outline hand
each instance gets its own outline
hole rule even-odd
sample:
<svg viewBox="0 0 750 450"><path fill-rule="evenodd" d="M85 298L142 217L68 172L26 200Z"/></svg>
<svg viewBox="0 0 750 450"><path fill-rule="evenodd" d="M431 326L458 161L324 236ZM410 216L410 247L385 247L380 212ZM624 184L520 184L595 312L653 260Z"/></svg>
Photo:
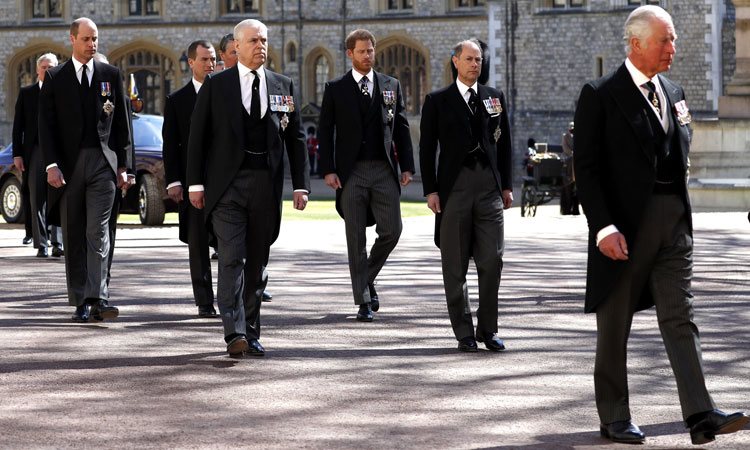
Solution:
<svg viewBox="0 0 750 450"><path fill-rule="evenodd" d="M126 190L128 186L128 178L127 173L125 168L118 168L117 173L117 188L121 189L122 190Z"/></svg>
<svg viewBox="0 0 750 450"><path fill-rule="evenodd" d="M433 213L437 214L442 212L441 209L440 201L439 196L437 193L432 193L427 195L427 205L429 209L433 211Z"/></svg>
<svg viewBox="0 0 750 450"><path fill-rule="evenodd" d="M47 172L47 180L50 185L55 188L59 188L65 185L66 183L62 173L58 167L51 167Z"/></svg>
<svg viewBox="0 0 750 450"><path fill-rule="evenodd" d="M308 197L307 193L300 191L293 193L293 202L294 208L301 211L304 210L308 202Z"/></svg>
<svg viewBox="0 0 750 450"><path fill-rule="evenodd" d="M190 202L196 209L203 209L205 205L204 195L204 191L196 191L194 192L189 192L189 196Z"/></svg>
<svg viewBox="0 0 750 450"><path fill-rule="evenodd" d="M503 209L508 209L511 207L513 200L513 195L511 190L503 190L501 196L502 194L503 205Z"/></svg>
<svg viewBox="0 0 750 450"><path fill-rule="evenodd" d="M342 188L341 182L340 181L338 177L335 173L326 174L324 179L326 184L334 190Z"/></svg>
<svg viewBox="0 0 750 450"><path fill-rule="evenodd" d="M628 251L626 239L622 233L616 232L607 236L600 241L598 247L603 254L613 260L628 260Z"/></svg>
<svg viewBox="0 0 750 450"><path fill-rule="evenodd" d="M409 171L406 171L401 173L401 177L400 182L402 186L407 186L413 179L413 173Z"/></svg>
<svg viewBox="0 0 750 450"><path fill-rule="evenodd" d="M22 172L26 171L25 170L24 162L23 158L19 156L20 157L13 157L13 163L16 168Z"/></svg>
<svg viewBox="0 0 750 450"><path fill-rule="evenodd" d="M183 189L181 185L175 185L177 186L170 187L167 191L169 198L178 204L183 198Z"/></svg>

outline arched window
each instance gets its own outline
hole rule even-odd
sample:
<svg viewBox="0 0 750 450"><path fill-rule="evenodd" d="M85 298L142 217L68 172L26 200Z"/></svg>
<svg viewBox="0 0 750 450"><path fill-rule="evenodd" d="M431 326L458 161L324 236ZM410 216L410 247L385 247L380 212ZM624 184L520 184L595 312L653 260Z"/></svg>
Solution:
<svg viewBox="0 0 750 450"><path fill-rule="evenodd" d="M13 117L13 109L21 87L28 86L36 81L36 61L39 56L46 53L52 53L56 55L58 59L58 63L62 64L70 58L69 54L64 53L61 47L57 45L42 46L40 45L23 53L13 57L8 65L8 84L9 88L8 95L6 102L6 111Z"/></svg>
<svg viewBox="0 0 750 450"><path fill-rule="evenodd" d="M319 106L322 102L325 87L325 83L328 81L329 67L328 59L324 55L320 55L315 62L315 84L314 82L315 89L314 102Z"/></svg>
<svg viewBox="0 0 750 450"><path fill-rule="evenodd" d="M290 62L296 62L297 60L297 47L294 42L290 42L287 46L287 61Z"/></svg>
<svg viewBox="0 0 750 450"><path fill-rule="evenodd" d="M427 77L426 58L418 49L404 44L394 44L377 51L375 70L389 75L398 78L401 84L406 105L406 112L415 115L419 114L421 110L421 105L427 86Z"/></svg>
<svg viewBox="0 0 750 450"><path fill-rule="evenodd" d="M163 101L166 95L175 89L176 80L173 61L164 55L147 50L135 50L111 62L120 68L125 78L126 90L130 74L134 74L135 81L140 97L144 103L143 113L161 115L163 111Z"/></svg>

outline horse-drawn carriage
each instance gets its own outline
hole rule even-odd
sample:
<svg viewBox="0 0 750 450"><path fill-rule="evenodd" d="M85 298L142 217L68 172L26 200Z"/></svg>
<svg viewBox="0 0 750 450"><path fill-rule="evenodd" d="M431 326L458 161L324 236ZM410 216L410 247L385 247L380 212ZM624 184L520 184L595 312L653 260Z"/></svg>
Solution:
<svg viewBox="0 0 750 450"><path fill-rule="evenodd" d="M544 143L536 143L537 154L529 157L527 165L527 175L523 177L521 196L521 217L535 216L538 206L549 202L555 198L560 197L562 190L573 182L572 175L572 157L567 157L560 151L555 151L557 146L549 146Z"/></svg>

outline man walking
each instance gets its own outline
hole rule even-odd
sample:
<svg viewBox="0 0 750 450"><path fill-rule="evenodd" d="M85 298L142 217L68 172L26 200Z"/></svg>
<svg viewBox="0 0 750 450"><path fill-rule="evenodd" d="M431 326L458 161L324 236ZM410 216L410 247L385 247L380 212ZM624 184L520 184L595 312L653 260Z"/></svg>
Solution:
<svg viewBox="0 0 750 450"><path fill-rule="evenodd" d="M420 162L424 191L428 206L436 215L435 242L441 251L442 269L449 315L459 351L477 352L477 341L484 342L488 350L501 351L505 349L504 341L497 337L498 296L504 246L503 211L512 205L511 156L512 152L509 125L504 96L501 91L477 83L482 67L482 52L477 40L459 42L453 49L452 61L457 70L457 80L450 85L427 95L422 110L420 148ZM473 325L466 279L469 259L473 256L477 268L479 287L476 333Z"/></svg>
<svg viewBox="0 0 750 450"><path fill-rule="evenodd" d="M597 313L597 345L594 375L596 401L601 435L615 442L643 443L646 435L631 421L626 361L627 342L634 312L655 306L661 335L675 376L683 416L694 444L704 444L715 439L716 435L738 431L748 423L748 417L742 413L726 414L716 409L705 383L698 330L694 321L690 283L692 276L692 225L686 178L690 133L688 127L691 119L682 87L658 73L669 70L674 56L676 35L672 19L666 11L656 6L643 6L634 10L625 22L624 32L627 48L627 59L616 71L585 85L581 91L575 116L575 170L579 196L589 224L588 268L585 311Z"/></svg>
<svg viewBox="0 0 750 450"><path fill-rule="evenodd" d="M31 220L34 247L38 249L36 257L45 257L49 256L48 241L52 244L52 256L60 258L64 254L60 227L47 224L47 185L44 155L39 147L38 130L38 113L39 95L47 70L58 65L57 57L51 53L47 53L40 56L36 62L37 83L21 88L16 104L13 128L13 147L14 165L24 173L24 182L28 187L29 199L24 199L24 203L28 202L29 208L27 212Z"/></svg>
<svg viewBox="0 0 750 450"><path fill-rule="evenodd" d="M39 140L45 159L48 184L62 191L60 212L63 230L63 239L67 253L65 262L69 304L76 307L73 321L86 322L90 317L95 320L113 319L119 315L118 309L108 304L108 290L106 279L109 254L109 223L116 188L125 188L128 182L126 173L127 151L131 144L130 120L120 71L116 67L93 60L98 44L98 32L96 24L88 18L78 18L70 26L70 41L72 45L72 59L48 71L40 93L39 110Z"/></svg>
<svg viewBox="0 0 750 450"><path fill-rule="evenodd" d="M206 77L198 96L192 119L188 148L187 179L190 201L195 208L202 209L218 240L219 272L217 299L224 330L224 336L230 356L252 355L261 357L266 352L259 341L261 296L266 282L262 268L268 257L270 246L278 235L281 219L281 199L284 177L283 150L287 152L294 191L293 202L295 209L304 210L309 192L309 172L304 132L301 128L292 79L263 68L268 46L267 27L260 21L250 19L240 22L234 29L239 59L237 66Z"/></svg>
<svg viewBox="0 0 750 450"><path fill-rule="evenodd" d="M379 298L374 286L376 278L399 239L402 228L400 209L400 186L408 185L415 171L408 123L404 111L404 101L398 79L373 71L376 40L368 30L359 29L350 33L345 40L347 55L352 62L352 70L341 77L326 84L321 109L318 133L319 170L328 186L336 190L336 206L345 223L349 265L355 306L359 306L356 320L369 322L373 321L373 311L379 310ZM368 257L366 249L366 226L374 224L378 235Z"/></svg>
<svg viewBox="0 0 750 450"><path fill-rule="evenodd" d="M186 178L188 143L192 114L198 94L206 76L214 72L216 60L215 51L211 43L205 40L197 40L188 45L188 63L192 73L191 81L179 90L167 96L164 113L163 133L163 158L168 196L179 205L179 239L188 244L190 273L195 303L198 308L198 317L216 317L209 251L209 238L203 211L194 207L190 203L186 187Z"/></svg>

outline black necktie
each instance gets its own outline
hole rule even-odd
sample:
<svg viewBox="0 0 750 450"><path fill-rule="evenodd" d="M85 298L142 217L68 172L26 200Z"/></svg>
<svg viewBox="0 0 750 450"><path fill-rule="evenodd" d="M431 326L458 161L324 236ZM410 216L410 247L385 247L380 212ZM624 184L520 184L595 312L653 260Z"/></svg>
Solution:
<svg viewBox="0 0 750 450"><path fill-rule="evenodd" d="M368 79L366 76L361 78L360 83L360 89L363 96L368 100L370 99L370 94L368 88Z"/></svg>
<svg viewBox="0 0 750 450"><path fill-rule="evenodd" d="M251 71L255 77L253 81L252 88L251 107L251 111L250 115L251 119L257 120L261 120L261 117L260 108L261 110L259 89L260 83L259 77L257 71L251 69Z"/></svg>
<svg viewBox="0 0 750 450"><path fill-rule="evenodd" d="M653 105L657 112L657 115L661 121L661 111L659 98L656 92L654 82L649 81L643 85L648 90L648 98L649 102Z"/></svg>
<svg viewBox="0 0 750 450"><path fill-rule="evenodd" d="M81 92L85 94L87 94L90 86L87 74L87 65L83 65L82 68L81 85Z"/></svg>
<svg viewBox="0 0 750 450"><path fill-rule="evenodd" d="M474 88L470 88L468 89L469 95L470 95L468 104L472 114L476 114L478 105L478 97L476 93L473 89Z"/></svg>

